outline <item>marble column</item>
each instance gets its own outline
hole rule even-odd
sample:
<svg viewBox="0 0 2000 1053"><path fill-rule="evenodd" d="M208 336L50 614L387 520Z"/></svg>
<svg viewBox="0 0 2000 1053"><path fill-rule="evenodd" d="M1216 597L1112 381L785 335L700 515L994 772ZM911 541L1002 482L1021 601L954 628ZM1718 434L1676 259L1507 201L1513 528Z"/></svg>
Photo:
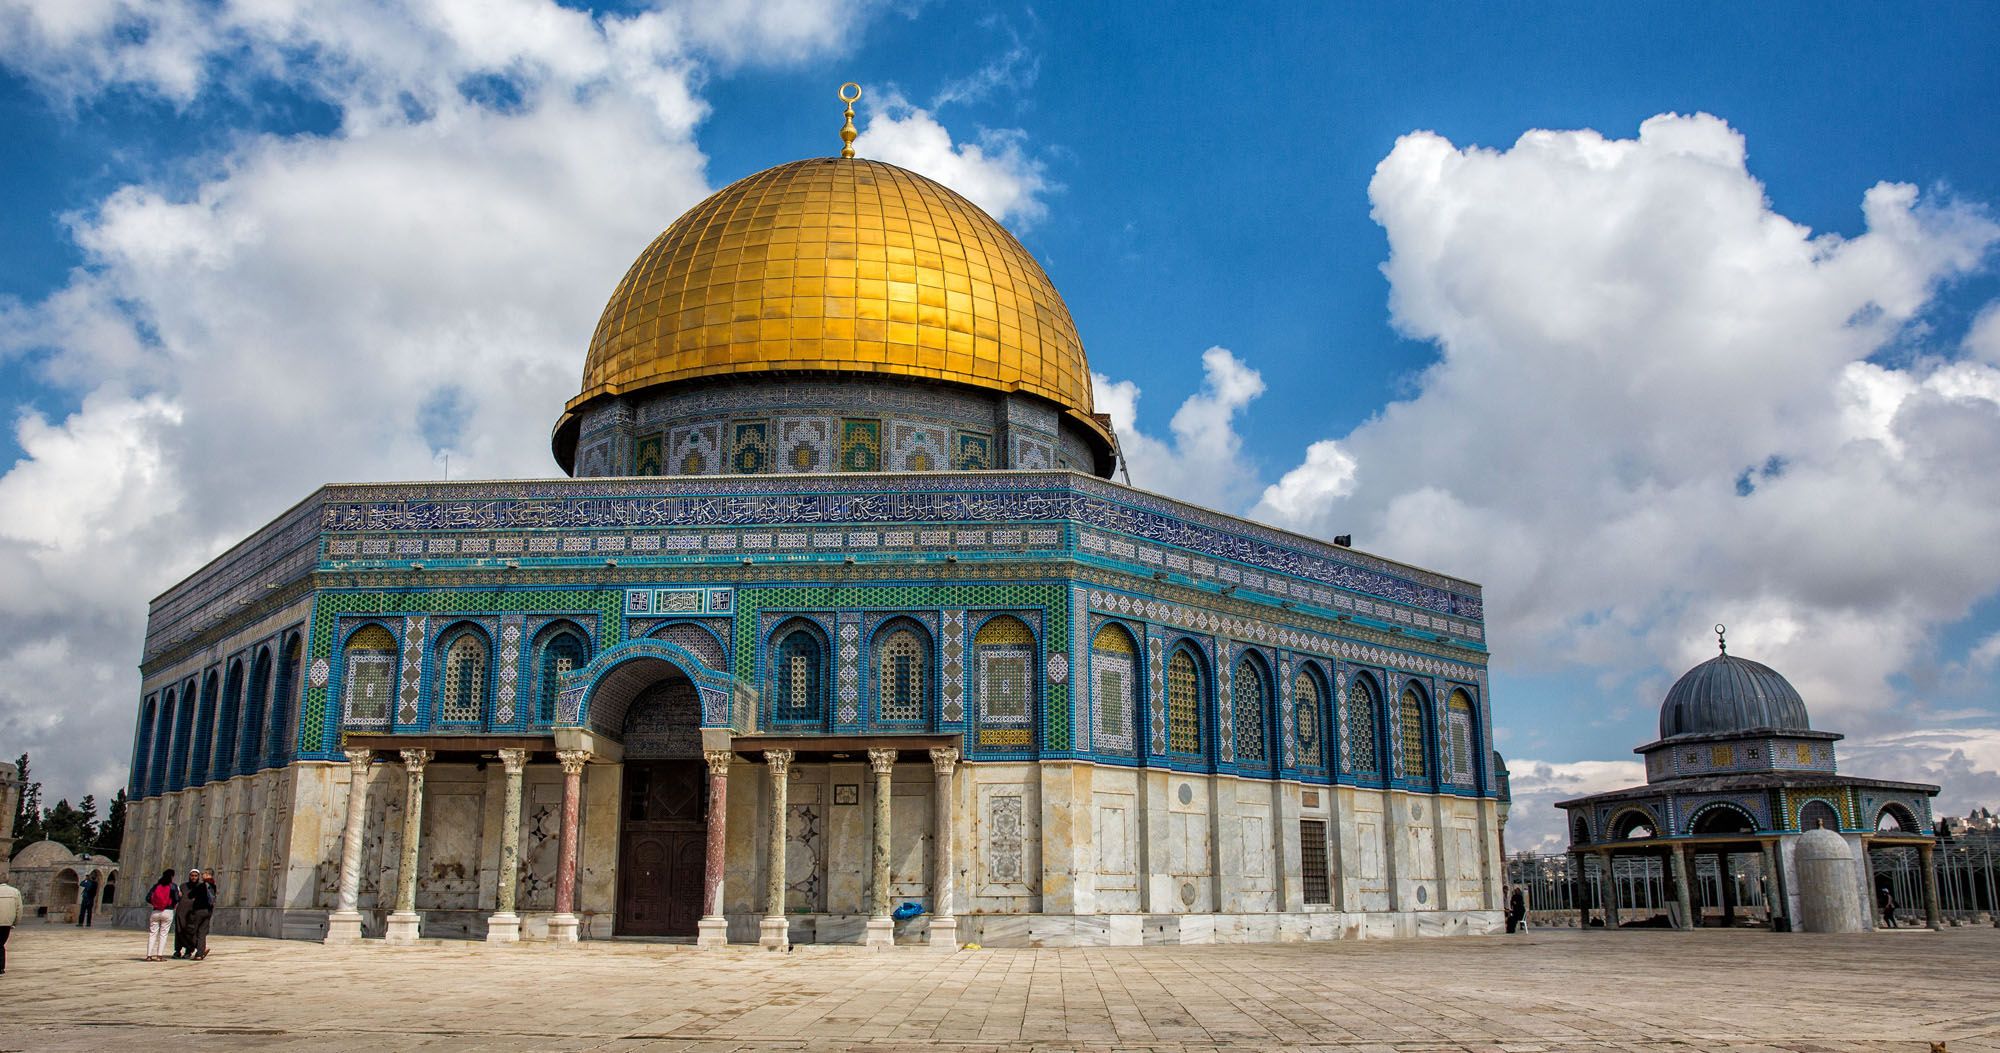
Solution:
<svg viewBox="0 0 2000 1053"><path fill-rule="evenodd" d="M324 942L331 944L358 941L362 936L362 918L358 910L358 902L368 791L368 771L374 751L366 749L351 749L344 752L350 764L350 780L342 852L339 890L336 909L329 917L329 926Z"/></svg>
<svg viewBox="0 0 2000 1053"><path fill-rule="evenodd" d="M576 942L579 937L580 922L574 911L578 842L579 811L581 792L581 775L592 754L587 750L557 750L557 757L564 775L564 782L559 840L555 911L549 921L550 938L557 942Z"/></svg>
<svg viewBox="0 0 2000 1053"><path fill-rule="evenodd" d="M953 892L956 874L954 862L954 772L960 756L958 748L934 748L929 751L935 774L933 864L933 906L929 929L929 944L933 949L951 951L958 950Z"/></svg>
<svg viewBox="0 0 2000 1053"><path fill-rule="evenodd" d="M1930 843L1925 843L1918 846L1926 922L1928 928L1939 931L1942 926L1939 892L1935 868L1934 845Z"/></svg>
<svg viewBox="0 0 2000 1053"><path fill-rule="evenodd" d="M1690 878L1695 870L1693 863L1693 851L1691 847L1669 846L1676 897L1681 915L1681 923L1678 927L1685 929L1699 928L1699 918L1694 912L1697 901L1693 895Z"/></svg>
<svg viewBox="0 0 2000 1053"><path fill-rule="evenodd" d="M1767 916L1773 931L1784 931L1786 927L1783 905L1784 898L1778 877L1776 855L1773 842L1767 839L1760 842L1760 849L1763 871L1763 887L1767 908Z"/></svg>
<svg viewBox="0 0 2000 1053"><path fill-rule="evenodd" d="M520 921L516 908L519 856L520 818L524 772L530 750L502 748L497 752L504 769L505 781L495 913L488 918L487 943L519 942Z"/></svg>
<svg viewBox="0 0 2000 1053"><path fill-rule="evenodd" d="M404 749L399 752L406 771L406 794L395 906L386 923L385 943L400 945L414 944L419 937L420 919L414 904L418 874L425 765L435 755L426 749Z"/></svg>
<svg viewBox="0 0 2000 1053"><path fill-rule="evenodd" d="M1733 928L1735 924L1736 891L1731 868L1731 853L1725 851L1717 853L1720 878L1721 905L1723 914L1723 924L1725 928Z"/></svg>
<svg viewBox="0 0 2000 1053"><path fill-rule="evenodd" d="M760 924L759 946L766 950L783 951L789 948L789 927L785 902L789 764L794 756L794 750L772 749L764 753L769 780L768 839L766 887L766 912Z"/></svg>
<svg viewBox="0 0 2000 1053"><path fill-rule="evenodd" d="M1575 904L1579 912L1579 927L1586 930L1589 926L1590 912L1589 890L1585 865L1585 857L1580 853L1569 854L1572 878L1571 882Z"/></svg>
<svg viewBox="0 0 2000 1053"><path fill-rule="evenodd" d="M872 870L869 899L871 916L866 925L864 946L876 950L887 950L894 946L894 922L891 915L890 878L892 771L897 758L896 749L869 749L868 756L874 779L872 838Z"/></svg>
<svg viewBox="0 0 2000 1053"><path fill-rule="evenodd" d="M1605 919L1605 928L1612 930L1619 928L1619 904L1621 893L1614 865L1615 855L1608 850L1600 851L1600 859L1607 889L1607 894L1604 901Z"/></svg>
<svg viewBox="0 0 2000 1053"><path fill-rule="evenodd" d="M722 948L728 945L727 922L723 912L723 888L726 870L727 810L728 772L734 757L734 750L704 750L704 757L709 774L703 895L703 915L698 924L697 947Z"/></svg>

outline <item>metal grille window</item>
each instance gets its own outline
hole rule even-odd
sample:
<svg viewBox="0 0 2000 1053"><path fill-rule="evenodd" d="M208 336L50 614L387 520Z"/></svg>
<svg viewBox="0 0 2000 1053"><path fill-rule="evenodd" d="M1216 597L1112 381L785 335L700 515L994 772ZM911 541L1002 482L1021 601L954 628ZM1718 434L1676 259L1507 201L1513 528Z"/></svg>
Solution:
<svg viewBox="0 0 2000 1053"><path fill-rule="evenodd" d="M1256 663L1247 657L1238 663L1231 681L1231 690L1237 760L1242 761L1262 761L1266 758L1264 680Z"/></svg>
<svg viewBox="0 0 2000 1053"><path fill-rule="evenodd" d="M1301 880L1304 903L1325 905L1331 903L1326 842L1326 824L1323 820L1301 819L1300 823L1301 861Z"/></svg>
<svg viewBox="0 0 2000 1053"><path fill-rule="evenodd" d="M380 726L388 723L390 701L394 692L397 652L396 640L387 630L376 624L357 631L350 639L345 654L345 706L348 724L356 726Z"/></svg>
<svg viewBox="0 0 2000 1053"><path fill-rule="evenodd" d="M881 647L878 692L878 712L881 719L888 721L913 721L921 719L924 684L923 658L925 649L914 632L904 629L892 633Z"/></svg>
<svg viewBox="0 0 2000 1053"><path fill-rule="evenodd" d="M1100 751L1130 754L1133 746L1134 677L1138 648L1131 635L1118 626L1107 624L1100 629L1093 640L1091 658L1097 741Z"/></svg>
<svg viewBox="0 0 2000 1053"><path fill-rule="evenodd" d="M1310 673L1301 672L1295 677L1293 691L1296 725L1301 765L1313 766L1320 762L1320 694L1316 680Z"/></svg>
<svg viewBox="0 0 2000 1053"><path fill-rule="evenodd" d="M1402 694L1399 707L1400 727L1400 774L1406 778L1424 777L1427 773L1425 730L1421 699L1414 687L1407 687Z"/></svg>
<svg viewBox="0 0 2000 1053"><path fill-rule="evenodd" d="M555 719L557 702L563 677L585 663L586 649L581 639L574 633L564 631L556 634L543 647L540 670L541 674L537 702L537 719L543 722L551 722Z"/></svg>
<svg viewBox="0 0 2000 1053"><path fill-rule="evenodd" d="M473 632L467 631L460 634L448 647L446 653L440 718L449 722L473 722L482 719L485 697L487 650L482 640Z"/></svg>
<svg viewBox="0 0 2000 1053"><path fill-rule="evenodd" d="M1012 616L996 616L980 626L974 643L978 665L977 697L982 721L1010 725L1023 725L1029 720L1033 701L1034 638L1027 625Z"/></svg>
<svg viewBox="0 0 2000 1053"><path fill-rule="evenodd" d="M822 718L820 697L822 654L819 642L810 631L800 627L781 639L773 666L773 712L776 719L790 721L812 721Z"/></svg>
<svg viewBox="0 0 2000 1053"><path fill-rule="evenodd" d="M1376 703L1373 690L1365 678L1356 675L1349 687L1345 702L1346 747L1352 773L1376 774L1380 769L1377 745L1376 718Z"/></svg>
<svg viewBox="0 0 2000 1053"><path fill-rule="evenodd" d="M1171 752L1183 754L1200 753L1199 695L1199 675L1192 659L1184 652L1176 652L1169 662L1167 670L1168 720L1168 744Z"/></svg>
<svg viewBox="0 0 2000 1053"><path fill-rule="evenodd" d="M1474 771L1472 745L1472 708L1468 696L1462 691L1455 691L1451 697L1447 708L1449 757L1448 768L1452 781L1463 784L1469 784L1473 781Z"/></svg>

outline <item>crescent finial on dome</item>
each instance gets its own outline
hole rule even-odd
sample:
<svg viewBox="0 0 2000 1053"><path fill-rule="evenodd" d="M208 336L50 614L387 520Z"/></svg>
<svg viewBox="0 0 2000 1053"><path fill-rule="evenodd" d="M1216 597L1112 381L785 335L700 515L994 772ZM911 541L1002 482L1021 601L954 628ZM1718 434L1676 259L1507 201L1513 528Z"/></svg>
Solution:
<svg viewBox="0 0 2000 1053"><path fill-rule="evenodd" d="M840 157L850 159L856 156L852 144L859 135L853 120L854 114L853 103L861 97L863 91L857 82L846 82L839 88L838 97L846 104L844 125L840 133L843 144Z"/></svg>

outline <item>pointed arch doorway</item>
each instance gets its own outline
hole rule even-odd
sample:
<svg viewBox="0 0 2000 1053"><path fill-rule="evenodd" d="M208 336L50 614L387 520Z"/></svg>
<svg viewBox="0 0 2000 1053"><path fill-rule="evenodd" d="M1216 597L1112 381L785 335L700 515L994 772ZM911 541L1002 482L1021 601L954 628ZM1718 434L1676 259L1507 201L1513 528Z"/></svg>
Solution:
<svg viewBox="0 0 2000 1053"><path fill-rule="evenodd" d="M659 674L636 691L624 716L620 736L624 751L616 931L621 936L694 938L702 912L706 845L707 776L701 753L701 703L694 683L667 662L648 662Z"/></svg>

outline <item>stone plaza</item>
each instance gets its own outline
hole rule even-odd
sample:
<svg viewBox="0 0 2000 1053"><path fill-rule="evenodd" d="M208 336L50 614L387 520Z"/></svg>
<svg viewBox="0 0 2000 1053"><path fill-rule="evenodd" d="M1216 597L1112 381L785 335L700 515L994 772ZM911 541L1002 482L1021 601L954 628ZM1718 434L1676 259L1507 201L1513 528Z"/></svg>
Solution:
<svg viewBox="0 0 2000 1053"><path fill-rule="evenodd" d="M1536 1053L1576 1050L1927 1051L1937 1041L1952 1053L2000 1049L1993 962L2000 959L2000 929L1978 928L1777 937L1759 930L1533 930L1517 937L1129 948L987 949L940 955L915 948L872 954L853 947L801 946L781 956L738 947L722 953L641 941L493 945L428 939L408 948L217 936L208 962L142 964L143 937L131 932L37 925L16 930L0 995L0 1050L515 1050L806 1051L1183 1050L1498 1051Z"/></svg>

